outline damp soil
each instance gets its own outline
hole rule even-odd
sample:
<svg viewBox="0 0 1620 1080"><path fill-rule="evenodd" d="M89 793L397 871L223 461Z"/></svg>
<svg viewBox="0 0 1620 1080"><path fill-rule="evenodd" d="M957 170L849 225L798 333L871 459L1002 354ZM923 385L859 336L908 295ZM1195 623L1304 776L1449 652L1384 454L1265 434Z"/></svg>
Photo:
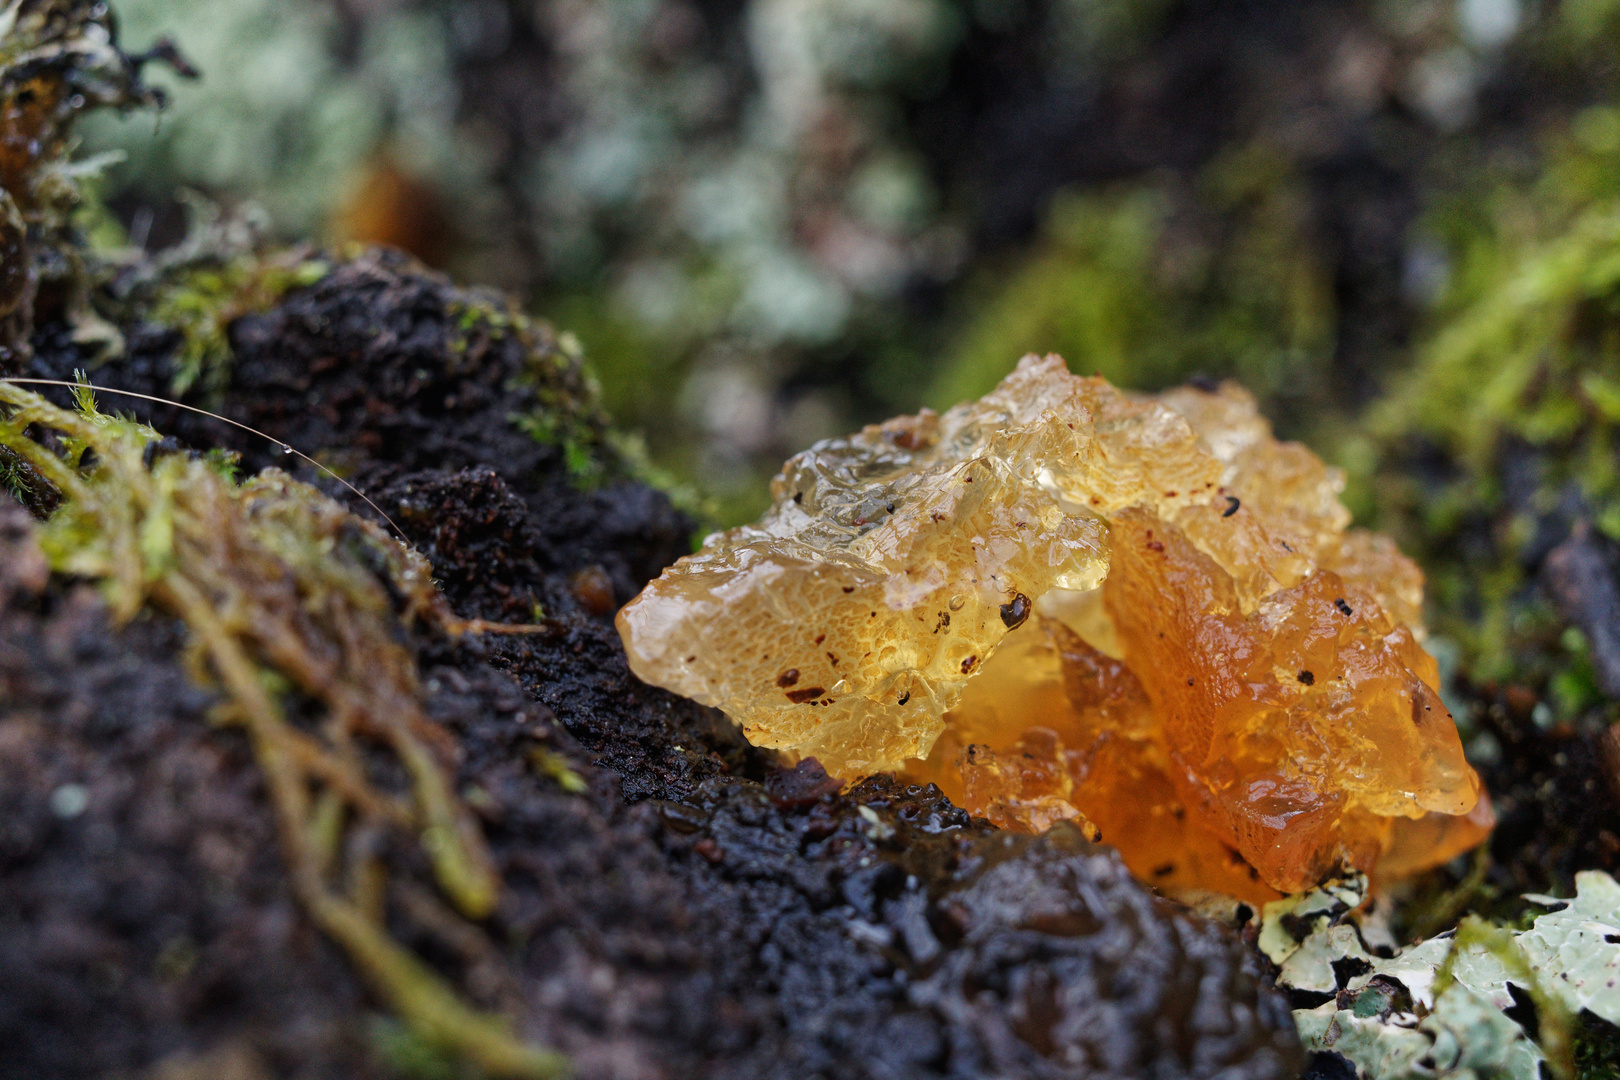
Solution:
<svg viewBox="0 0 1620 1080"><path fill-rule="evenodd" d="M579 1076L607 1078L1296 1077L1303 1063L1286 1005L1236 936L1135 884L1113 853L1062 827L1040 839L999 833L928 789L877 777L844 792L811 761L792 768L748 746L719 714L634 680L611 622L613 610L688 546L691 524L595 443L602 466L586 484L564 446L535 441L512 423L570 389L519 378L550 338L489 335L468 347L465 312L477 299L394 255L370 254L339 265L325 280L231 326L235 365L219 411L337 463L432 561L450 603L464 617L542 622L528 637L413 638L429 714L455 737L461 793L480 816L504 881L500 909L460 953L401 919L393 929L481 1005L511 1014L525 1035L569 1052ZM187 674L184 628L155 615L115 628L89 586L42 575L19 507L0 516L0 1080L105 1077L353 1078L462 1075L406 1036L299 911L284 874L263 785L243 735L209 724L212 696ZM129 324L126 354L92 370L98 384L166 394L178 335L159 326ZM289 464L276 446L188 414L136 404L131 410L190 446L235 449L247 470ZM90 364L61 326L36 334L34 374L57 377Z"/></svg>

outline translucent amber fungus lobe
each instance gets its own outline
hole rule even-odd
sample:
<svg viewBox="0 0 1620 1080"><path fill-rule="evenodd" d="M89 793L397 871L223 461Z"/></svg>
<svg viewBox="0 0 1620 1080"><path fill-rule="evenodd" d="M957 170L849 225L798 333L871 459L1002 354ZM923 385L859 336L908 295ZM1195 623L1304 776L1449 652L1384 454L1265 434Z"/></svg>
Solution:
<svg viewBox="0 0 1620 1080"><path fill-rule="evenodd" d="M1445 859L1482 838L1491 818L1438 693L1436 666L1418 644L1422 575L1387 540L1348 529L1339 476L1301 446L1276 442L1248 395L1234 386L1137 398L1068 372L1058 357L1026 358L992 394L940 416L926 411L818 445L789 461L773 486L774 506L758 524L711 537L622 611L618 621L634 670L643 679L724 709L756 744L812 755L842 777L904 767L1005 827L1041 829L1066 818L1100 828L1140 876L1163 886L1212 888L1255 898L1308 886L1340 864L1405 872Z"/></svg>
<svg viewBox="0 0 1620 1080"><path fill-rule="evenodd" d="M725 710L756 744L817 756L828 771L849 776L890 768L927 754L942 729L942 716L1034 599L1053 589L1094 589L1106 572L1103 518L1083 505L1070 505L1052 479L1053 469L1095 468L1108 440L1084 403L1095 389L1077 381L1058 383L1022 371L984 401L939 415L927 412L819 444L789 461L773 484L774 505L758 524L709 537L699 554L680 560L619 614L619 623L634 670L644 679Z"/></svg>

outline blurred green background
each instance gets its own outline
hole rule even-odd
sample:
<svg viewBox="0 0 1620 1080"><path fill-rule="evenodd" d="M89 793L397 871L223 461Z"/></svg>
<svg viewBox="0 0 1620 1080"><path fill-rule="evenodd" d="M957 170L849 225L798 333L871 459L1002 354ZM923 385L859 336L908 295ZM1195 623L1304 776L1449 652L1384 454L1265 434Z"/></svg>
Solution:
<svg viewBox="0 0 1620 1080"><path fill-rule="evenodd" d="M1529 679L1568 718L1599 702L1584 639L1533 585L1544 555L1582 523L1613 539L1620 526L1620 0L121 0L125 37L135 47L169 33L205 76L172 84L173 108L161 118L102 119L84 132L88 149L127 153L101 191L134 242L158 250L185 235L184 187L226 206L259 205L277 236L393 242L463 279L504 287L581 339L619 424L644 435L655 462L708 493L718 525L753 517L780 460L813 441L889 415L981 395L1025 352L1059 351L1074 369L1147 390L1197 376L1237 378L1259 395L1278 428L1346 468L1358 520L1392 530L1432 574L1435 625L1477 676Z"/></svg>

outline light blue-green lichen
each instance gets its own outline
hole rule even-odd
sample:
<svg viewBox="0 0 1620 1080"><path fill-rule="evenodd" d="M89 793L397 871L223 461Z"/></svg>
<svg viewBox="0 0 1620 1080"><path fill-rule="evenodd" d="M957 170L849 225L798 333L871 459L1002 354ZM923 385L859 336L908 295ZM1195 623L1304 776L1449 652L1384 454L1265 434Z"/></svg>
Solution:
<svg viewBox="0 0 1620 1080"><path fill-rule="evenodd" d="M1365 881L1337 882L1308 894L1268 904L1259 916L1259 947L1279 968L1278 985L1289 990L1334 996L1320 1006L1295 1010L1295 1018L1308 1051L1341 1053L1366 1080L1484 1080L1488 1077L1538 1080L1544 1062L1554 1076L1574 1078L1575 1018L1585 1012L1609 1024L1620 1024L1620 883L1599 870L1578 873L1574 899L1528 896L1524 899L1544 910L1522 931L1497 927L1471 917L1453 930L1395 951L1368 946L1368 923L1359 911ZM1534 1039L1511 1014L1521 1008L1520 998L1534 1003L1537 1029Z"/></svg>

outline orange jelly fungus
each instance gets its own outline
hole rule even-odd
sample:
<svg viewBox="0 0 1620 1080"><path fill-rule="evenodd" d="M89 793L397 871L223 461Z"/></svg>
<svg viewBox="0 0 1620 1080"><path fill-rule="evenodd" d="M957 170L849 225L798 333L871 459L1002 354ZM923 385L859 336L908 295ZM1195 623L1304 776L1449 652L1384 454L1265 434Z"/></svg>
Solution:
<svg viewBox="0 0 1620 1080"><path fill-rule="evenodd" d="M1059 357L1027 357L990 395L941 415L926 411L819 444L790 460L772 485L774 505L757 524L714 535L652 584L617 617L632 667L641 679L725 710L754 743L812 757L845 779L890 769L935 782L968 809L1004 827L1039 831L1064 818L1099 830L1141 878L1168 890L1210 889L1257 901L1312 886L1341 866L1399 875L1439 863L1479 843L1493 818L1439 693L1436 663L1419 645L1422 574L1385 538L1349 528L1340 475L1299 444L1277 442L1249 394L1232 384L1139 397L1069 373Z"/></svg>

